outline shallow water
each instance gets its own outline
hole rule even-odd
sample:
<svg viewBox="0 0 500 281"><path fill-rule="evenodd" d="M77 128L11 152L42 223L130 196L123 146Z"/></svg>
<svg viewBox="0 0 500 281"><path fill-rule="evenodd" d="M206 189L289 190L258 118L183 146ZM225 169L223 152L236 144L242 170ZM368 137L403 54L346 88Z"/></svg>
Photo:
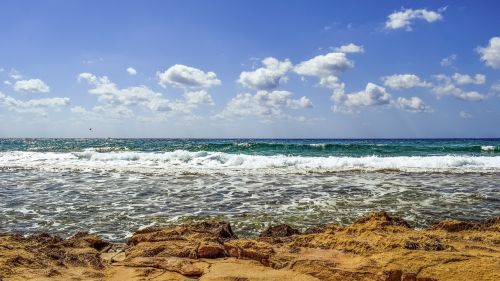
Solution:
<svg viewBox="0 0 500 281"><path fill-rule="evenodd" d="M33 140L9 140L0 151L0 231L28 233L45 231L65 236L80 231L91 231L113 241L123 241L135 230L144 226L173 224L187 221L215 218L229 220L240 235L255 235L269 224L288 223L300 228L331 222L348 223L363 213L374 210L385 210L402 216L414 226L425 227L440 219L447 218L474 220L500 216L500 156L493 150L469 152L400 155L396 153L362 154L355 156L343 156L327 151L320 156L307 152L288 155L281 153L234 153L188 149L180 150L156 144L143 145L142 149L123 149L123 140L118 140L120 149L109 149L111 140L93 140L90 146L75 145L83 140L49 141L57 147L47 148L48 140L36 140L39 146L25 144ZM498 146L498 140L473 141L454 143L453 146ZM439 141L422 145L439 146ZM238 145L245 147L249 141L245 140ZM402 140L403 147L409 145Z"/></svg>

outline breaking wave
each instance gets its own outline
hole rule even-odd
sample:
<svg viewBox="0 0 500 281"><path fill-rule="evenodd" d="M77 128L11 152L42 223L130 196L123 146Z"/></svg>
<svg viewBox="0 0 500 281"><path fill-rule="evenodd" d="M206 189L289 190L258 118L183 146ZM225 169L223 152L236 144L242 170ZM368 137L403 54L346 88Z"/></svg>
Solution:
<svg viewBox="0 0 500 281"><path fill-rule="evenodd" d="M224 173L241 172L258 173L262 172L271 173L285 173L355 171L393 171L416 172L500 172L500 157L494 156L447 155L439 156L364 156L360 157L326 156L255 155L241 154L234 154L222 152L199 151L195 152L183 150L178 150L169 152L97 151L92 148L81 152L48 152L16 151L0 152L0 167L7 168L37 169L48 170L68 170L83 171L90 170L156 173L170 173L174 172L195 173Z"/></svg>

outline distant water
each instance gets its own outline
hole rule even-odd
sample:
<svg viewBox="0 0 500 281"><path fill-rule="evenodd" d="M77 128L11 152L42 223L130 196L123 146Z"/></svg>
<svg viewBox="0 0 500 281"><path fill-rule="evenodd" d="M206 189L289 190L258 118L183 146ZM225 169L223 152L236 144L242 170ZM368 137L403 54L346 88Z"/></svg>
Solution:
<svg viewBox="0 0 500 281"><path fill-rule="evenodd" d="M301 228L328 222L348 223L361 214L371 210L382 209L402 215L415 226L427 226L436 220L448 217L470 220L500 216L500 139L393 139L387 140L281 139L67 139L0 139L0 232L11 231L26 233L45 231L61 234L70 234L79 230L95 232L111 240L122 241L138 228L153 225L161 225L210 218L228 219L242 235L253 235L268 224L289 223Z"/></svg>

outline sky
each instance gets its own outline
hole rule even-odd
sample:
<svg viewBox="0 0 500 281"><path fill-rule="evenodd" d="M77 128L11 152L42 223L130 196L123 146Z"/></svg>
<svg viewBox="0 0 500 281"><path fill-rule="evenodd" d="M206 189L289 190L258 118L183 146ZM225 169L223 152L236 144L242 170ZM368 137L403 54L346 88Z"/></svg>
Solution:
<svg viewBox="0 0 500 281"><path fill-rule="evenodd" d="M429 138L500 137L500 1L332 1L262 0L94 1L2 0L0 4L0 24L2 28L0 48L0 137L98 137L233 138Z"/></svg>

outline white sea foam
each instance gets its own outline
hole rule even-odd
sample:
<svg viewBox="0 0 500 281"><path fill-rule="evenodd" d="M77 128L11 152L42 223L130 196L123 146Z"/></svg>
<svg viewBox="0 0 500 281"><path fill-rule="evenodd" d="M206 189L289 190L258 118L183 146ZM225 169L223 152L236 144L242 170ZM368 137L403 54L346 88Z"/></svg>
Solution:
<svg viewBox="0 0 500 281"><path fill-rule="evenodd" d="M495 146L481 146L481 150L486 151L493 151L495 150Z"/></svg>
<svg viewBox="0 0 500 281"><path fill-rule="evenodd" d="M171 152L99 152L91 150L82 152L67 153L12 151L0 153L0 167L9 168L21 168L49 170L78 170L83 171L94 170L126 172L165 173L177 172L198 173L264 172L269 173L312 172L330 172L355 170L368 171L393 170L412 172L500 172L500 156L409 156L387 157L372 156L364 157L311 157L276 155L271 156L236 154L231 154L220 152L208 152L204 151L194 152L179 150Z"/></svg>
<svg viewBox="0 0 500 281"><path fill-rule="evenodd" d="M319 147L324 149L326 146L327 145L323 143L319 143L317 144L311 144L308 146L315 147Z"/></svg>

